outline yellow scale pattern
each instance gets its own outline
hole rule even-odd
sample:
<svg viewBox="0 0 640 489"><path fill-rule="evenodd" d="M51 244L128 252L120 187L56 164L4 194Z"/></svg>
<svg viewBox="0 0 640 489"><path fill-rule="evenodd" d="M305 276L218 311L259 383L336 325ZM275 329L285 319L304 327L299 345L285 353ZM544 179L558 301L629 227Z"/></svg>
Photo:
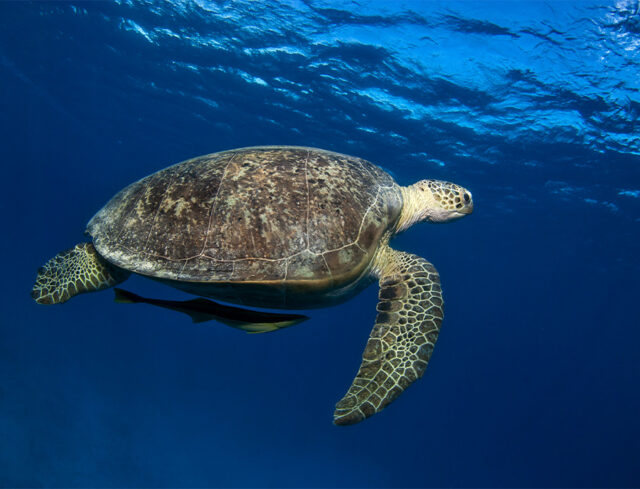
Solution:
<svg viewBox="0 0 640 489"><path fill-rule="evenodd" d="M338 425L354 424L380 411L394 400L413 382L423 375L437 339L443 317L443 304L439 276L432 264L416 255L393 250L384 245L376 258L376 267L380 286L377 318L363 354L362 364L348 392L336 406L333 422Z"/></svg>
<svg viewBox="0 0 640 489"><path fill-rule="evenodd" d="M97 291L111 287L123 281L129 276L130 272L112 266L99 255L91 243L81 243L70 249L59 253L38 270L38 275L31 294L37 303L44 304L54 304L61 303L80 293Z"/></svg>

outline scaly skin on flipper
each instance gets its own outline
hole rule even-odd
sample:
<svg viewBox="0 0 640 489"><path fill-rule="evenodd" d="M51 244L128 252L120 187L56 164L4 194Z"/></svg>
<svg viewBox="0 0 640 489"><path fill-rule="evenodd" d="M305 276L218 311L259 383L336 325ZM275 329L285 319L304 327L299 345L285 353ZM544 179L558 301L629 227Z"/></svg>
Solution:
<svg viewBox="0 0 640 489"><path fill-rule="evenodd" d="M126 280L131 272L112 266L98 254L91 243L80 243L73 248L62 252L51 259L38 271L38 275L31 294L37 303L44 304L54 304L61 303L80 293L97 291L111 287Z"/></svg>
<svg viewBox="0 0 640 489"><path fill-rule="evenodd" d="M419 256L394 250L384 245L376 258L375 271L379 278L380 285L378 311L376 322L363 354L363 360L357 375L347 393L337 405L334 415L334 424L345 425L357 423L380 411L399 396L406 387L423 375L437 339L443 317L443 304L439 276L432 264Z"/></svg>

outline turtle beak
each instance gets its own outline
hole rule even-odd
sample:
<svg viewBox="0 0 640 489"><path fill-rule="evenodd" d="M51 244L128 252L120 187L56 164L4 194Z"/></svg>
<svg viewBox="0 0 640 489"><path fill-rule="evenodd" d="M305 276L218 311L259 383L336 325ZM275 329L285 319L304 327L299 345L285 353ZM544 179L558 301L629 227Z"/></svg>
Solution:
<svg viewBox="0 0 640 489"><path fill-rule="evenodd" d="M458 211L459 213L464 215L468 215L473 213L473 209L474 207L473 202L470 202L470 203L466 205L461 209Z"/></svg>

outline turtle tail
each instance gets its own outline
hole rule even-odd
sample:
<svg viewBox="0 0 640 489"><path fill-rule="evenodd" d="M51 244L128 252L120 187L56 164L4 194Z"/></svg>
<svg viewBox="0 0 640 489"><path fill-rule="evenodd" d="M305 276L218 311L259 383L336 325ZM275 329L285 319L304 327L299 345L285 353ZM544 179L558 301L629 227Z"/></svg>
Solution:
<svg viewBox="0 0 640 489"><path fill-rule="evenodd" d="M38 275L32 291L31 295L36 302L42 304L52 304L63 303L77 294L102 290L113 286L122 282L128 278L130 272L112 265L100 256L91 243L80 243L73 248L59 253L38 270Z"/></svg>

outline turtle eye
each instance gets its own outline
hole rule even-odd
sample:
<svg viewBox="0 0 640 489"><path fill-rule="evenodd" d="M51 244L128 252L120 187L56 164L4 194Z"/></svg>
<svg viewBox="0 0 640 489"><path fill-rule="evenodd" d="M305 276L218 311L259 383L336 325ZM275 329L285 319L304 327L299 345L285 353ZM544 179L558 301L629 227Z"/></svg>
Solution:
<svg viewBox="0 0 640 489"><path fill-rule="evenodd" d="M469 203L471 199L470 200L470 196L469 194L465 192L464 195L464 199L466 203Z"/></svg>

